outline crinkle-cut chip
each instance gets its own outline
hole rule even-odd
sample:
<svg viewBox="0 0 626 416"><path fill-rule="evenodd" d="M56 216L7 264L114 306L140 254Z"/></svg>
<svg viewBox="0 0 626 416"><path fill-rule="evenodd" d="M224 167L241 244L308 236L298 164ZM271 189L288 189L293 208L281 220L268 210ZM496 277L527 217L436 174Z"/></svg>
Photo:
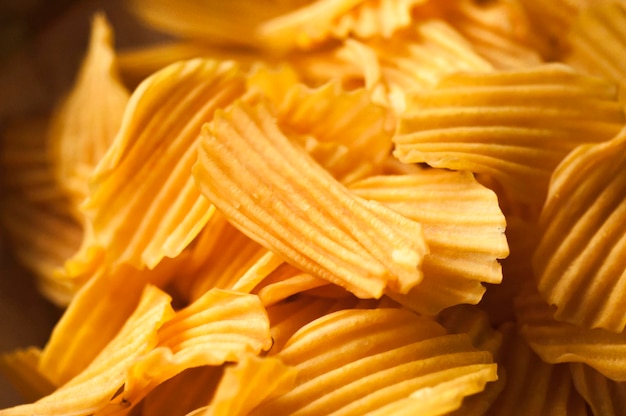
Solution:
<svg viewBox="0 0 626 416"><path fill-rule="evenodd" d="M476 53L470 43L449 24L439 19L430 19L395 34L391 40L376 38L364 41L353 39L348 40L338 53L345 60L351 63L361 71L366 87L371 90L382 87L388 98L379 98L400 114L405 110L407 94L432 88L445 75L461 71L488 72L493 69L492 65Z"/></svg>
<svg viewBox="0 0 626 416"><path fill-rule="evenodd" d="M165 257L175 257L193 240L211 216L213 209L208 201L201 196L194 183L190 170L195 161L201 125L212 119L215 110L228 104L243 93L246 81L235 63L198 59L173 64L148 78L134 92L128 105L121 128L112 145L94 172L91 193L85 204L85 211L93 227L93 237L85 245L106 247L106 263L113 264L128 263L138 268L144 267L153 268Z"/></svg>
<svg viewBox="0 0 626 416"><path fill-rule="evenodd" d="M626 382L616 382L605 377L601 374L590 367L583 364L570 364L570 368L576 389L589 405L593 414L598 415L616 416L626 414Z"/></svg>
<svg viewBox="0 0 626 416"><path fill-rule="evenodd" d="M113 412L137 403L158 385L189 368L209 365L218 366L228 362L236 362L247 354L257 354L270 348L272 343L269 328L269 321L265 310L257 296L218 289L212 289L189 306L176 312L176 315L158 330L158 344L153 349L137 359L129 369L123 390L109 403L107 411Z"/></svg>
<svg viewBox="0 0 626 416"><path fill-rule="evenodd" d="M55 177L48 152L46 138L46 133L49 124L48 117L27 117L26 118L8 121L4 126L0 138L0 168L2 172L1 183L3 195L17 195L32 203L42 203L53 202L67 198L62 188L58 184ZM65 203L69 205L69 201Z"/></svg>
<svg viewBox="0 0 626 416"><path fill-rule="evenodd" d="M556 0L548 2L541 0L525 0L520 3L527 10L529 17L534 23L533 27L539 34L554 44L550 55L543 56L548 60L552 60L561 54L562 50L566 47L564 35L568 32L575 19L582 10L595 2L597 0Z"/></svg>
<svg viewBox="0 0 626 416"><path fill-rule="evenodd" d="M153 415L184 416L197 409L207 405L213 397L224 372L224 366L201 366L187 369L155 387L137 406L138 410L137 414Z"/></svg>
<svg viewBox="0 0 626 416"><path fill-rule="evenodd" d="M226 369L211 403L208 409L200 415L213 416L227 415L232 416L245 416L260 403L287 392L294 386L297 374L296 369L285 364L279 359L275 357L259 357L252 355L246 355L241 361Z"/></svg>
<svg viewBox="0 0 626 416"><path fill-rule="evenodd" d="M253 67L260 61L276 64L279 62L278 58L261 54L257 51L244 49L213 46L193 40L174 40L170 42L154 44L121 50L117 55L118 64L122 77L126 84L136 86L152 74L166 67L179 61L203 58L221 61L235 61L245 70Z"/></svg>
<svg viewBox="0 0 626 416"><path fill-rule="evenodd" d="M499 207L496 195L490 190L479 184L470 172L454 172L441 169L423 168L412 174L379 176L368 178L351 185L350 190L356 195L364 199L377 201L406 217L422 224L425 239L430 251L425 257L422 267L425 278L405 295L387 293L391 298L404 305L423 314L433 315L448 307L463 303L478 304L485 290L481 283L501 283L502 271L498 260L506 257L509 252L505 234L506 220Z"/></svg>
<svg viewBox="0 0 626 416"><path fill-rule="evenodd" d="M40 360L41 352L38 347L29 347L25 349L15 350L11 352L0 355L0 371L11 383L20 394L25 401L30 402L37 400L51 393L55 390L56 386L39 371L38 366Z"/></svg>
<svg viewBox="0 0 626 416"><path fill-rule="evenodd" d="M81 415L92 414L104 408L124 384L127 378L127 372L137 359L155 347L157 343L157 329L166 321L171 318L174 313L170 306L170 298L163 292L153 286L147 286L143 293L140 303L116 336L82 372L51 394L34 403L16 406L2 411L2 416L33 414L58 415Z"/></svg>
<svg viewBox="0 0 626 416"><path fill-rule="evenodd" d="M542 298L539 294L525 289L524 293L516 299L516 313L521 326L520 331L531 347L546 363L583 363L588 365L614 381L622 382L626 381L626 332L616 333L599 328L595 329L586 329L567 323L556 321L553 316L555 311Z"/></svg>
<svg viewBox="0 0 626 416"><path fill-rule="evenodd" d="M505 387L487 413L491 415L587 415L585 402L575 389L569 368L566 364L553 365L544 362L534 353L520 334L517 325L510 323L504 325L501 329L504 336L501 361L497 361L504 369L506 376L506 382Z"/></svg>
<svg viewBox="0 0 626 416"><path fill-rule="evenodd" d="M462 395L470 395L482 390L487 382L496 379L495 367L488 352L475 350L466 334L448 335L443 327L429 319L417 316L405 309L379 308L375 309L353 309L334 312L312 322L295 333L279 353L271 354L297 370L296 386L288 392L261 404L251 411L249 415L272 414L366 414L416 395L428 395L428 391L442 384L456 380L462 383Z"/></svg>
<svg viewBox="0 0 626 416"><path fill-rule="evenodd" d="M326 298L322 298L301 294L276 304L268 306L267 310L271 326L270 330L273 342L270 352L274 353L281 350L286 342L301 328L315 320L327 314L340 310L353 308L357 305L357 301L355 297L338 300Z"/></svg>
<svg viewBox="0 0 626 416"><path fill-rule="evenodd" d="M350 37L365 38L380 37L388 40L397 30L409 26L413 20L412 12L415 7L427 1L425 0L316 0L291 12L276 17L259 25L257 33L261 42L268 43L274 49L279 50L302 49L310 49L331 39L345 39Z"/></svg>
<svg viewBox="0 0 626 416"><path fill-rule="evenodd" d="M185 264L185 273L180 275L172 282L173 290L189 302L201 297L204 293L213 288L238 291L248 293L277 266L283 261L279 259L269 258L268 250L248 237L228 222L220 212L216 212L211 217L204 228L188 249Z"/></svg>
<svg viewBox="0 0 626 416"><path fill-rule="evenodd" d="M470 42L478 54L486 59L497 68L517 68L538 64L543 61L539 52L546 54L549 47L544 40L537 35L532 23L529 19L518 0L498 1L479 3L469 0L463 0L454 3L454 7L448 7L445 13L445 19Z"/></svg>
<svg viewBox="0 0 626 416"><path fill-rule="evenodd" d="M62 307L66 306L75 294L75 286L56 277L56 273L63 267L65 261L76 253L83 237L83 232L82 228L68 211L69 205L67 200L62 199L55 203L33 203L18 196L3 195L0 223L2 227L3 235L10 241L11 249L20 263L35 274L37 278L36 284L40 292L49 300L55 304Z"/></svg>
<svg viewBox="0 0 626 416"><path fill-rule="evenodd" d="M501 184L512 199L536 206L542 206L546 194L551 174L561 160L578 145L609 140L621 129L625 118L621 105L617 100L615 86L604 80L580 74L564 64L545 64L530 68L501 71L485 74L463 73L446 77L432 90L412 95L408 101L406 111L401 120L398 133L394 138L395 148L394 155L406 163L426 163L434 167L468 171L488 175Z"/></svg>
<svg viewBox="0 0 626 416"><path fill-rule="evenodd" d="M275 304L293 295L315 288L329 284L327 281L303 272L288 263L283 263L263 280L260 286L254 289L265 306Z"/></svg>
<svg viewBox="0 0 626 416"><path fill-rule="evenodd" d="M233 2L225 2L221 0L190 0L183 3L175 0L132 0L131 5L134 12L147 24L161 31L189 39L194 39L210 45L237 46L243 46L267 49L268 45L261 44L257 35L259 25L263 22L290 12L311 2L307 0L273 0L261 2L254 0L244 0Z"/></svg>
<svg viewBox="0 0 626 416"><path fill-rule="evenodd" d="M57 385L63 384L84 370L116 335L124 325L139 303L146 284L162 286L180 271L180 265L184 260L184 255L174 260L164 261L154 270L137 270L127 265L121 265L114 268L103 268L98 270L80 289L53 330L42 353L38 369Z"/></svg>
<svg viewBox="0 0 626 416"><path fill-rule="evenodd" d="M311 88L304 84L298 83L295 75L287 69L273 72L259 70L248 80L249 102L253 103L260 97L268 97L273 106L279 127L293 138L321 165L331 172L336 179L345 184L360 178L374 174L390 153L394 122L392 114L388 109L373 103L369 92L364 89L345 91L338 81L334 80L316 88Z"/></svg>
<svg viewBox="0 0 626 416"><path fill-rule="evenodd" d="M442 311L435 319L451 333L467 334L477 349L490 352L496 361L499 361L502 344L502 334L494 329L486 313L474 306L468 305L459 305ZM505 385L505 375L503 370L499 365L497 371L498 376L497 380L486 385L485 389L481 392L465 399L460 407L450 414L459 416L466 415L484 415L503 389Z"/></svg>
<svg viewBox="0 0 626 416"><path fill-rule="evenodd" d="M621 58L626 52L626 35L623 29L626 24L626 4L622 1L611 0L607 1L591 2L591 4L580 13L567 37L568 49L564 61L576 68L586 72L600 76L616 82L620 86L622 102L626 99L626 71Z"/></svg>
<svg viewBox="0 0 626 416"><path fill-rule="evenodd" d="M533 266L539 292L548 303L556 306L555 319L590 328L602 328L615 332L623 332L626 327L626 313L624 302L626 295L626 196L626 127L617 137L605 143L582 146L571 152L558 167L553 175L547 200L539 220L540 239L533 258Z"/></svg>
<svg viewBox="0 0 626 416"><path fill-rule="evenodd" d="M26 118L7 123L0 139L0 186L2 190L2 204L0 204L0 226L7 244L21 264L36 275L38 288L49 300L60 306L66 306L75 292L73 288L56 279L55 272L63 267L64 262L78 250L83 236L82 226L71 213L72 204L56 181L46 148L45 134L48 124L47 118Z"/></svg>
<svg viewBox="0 0 626 416"><path fill-rule="evenodd" d="M204 127L198 162L193 169L200 191L242 232L302 270L344 287L361 297L381 297L385 289L405 293L422 279L420 267L427 250L419 223L409 220L376 202L366 201L352 194L319 165L313 161L303 149L293 144L278 128L275 119L263 103L253 107L240 101L223 111L218 113L213 122Z"/></svg>
<svg viewBox="0 0 626 416"><path fill-rule="evenodd" d="M506 238L510 249L510 255L501 261L503 276L501 284L487 284L485 293L478 306L488 314L492 323L497 326L506 322L515 321L514 298L521 292L524 285L533 281L533 275L531 259L536 247L538 237L537 226L536 222L525 221L513 216L507 216Z"/></svg>
<svg viewBox="0 0 626 416"><path fill-rule="evenodd" d="M78 219L83 220L79 207L88 194L88 181L91 173L111 144L121 124L126 105L129 101L130 93L123 84L119 76L113 44L113 35L112 30L104 15L100 13L93 17L89 47L73 87L67 96L57 107L52 117L48 140L54 169L60 185L65 189L75 206L74 212Z"/></svg>

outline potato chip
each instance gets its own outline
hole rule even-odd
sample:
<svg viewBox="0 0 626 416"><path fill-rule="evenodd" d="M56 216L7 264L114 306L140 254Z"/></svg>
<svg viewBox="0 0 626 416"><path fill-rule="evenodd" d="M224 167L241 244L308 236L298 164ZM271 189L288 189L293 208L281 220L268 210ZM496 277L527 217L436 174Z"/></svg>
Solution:
<svg viewBox="0 0 626 416"><path fill-rule="evenodd" d="M605 377L590 367L583 364L570 364L571 373L577 390L585 399L594 415L620 415L626 413L626 382L615 382Z"/></svg>
<svg viewBox="0 0 626 416"><path fill-rule="evenodd" d="M550 2L546 2L541 0L525 0L521 3L528 12L530 17L535 23L535 27L542 36L554 43L553 53L547 56L548 59L553 59L558 56L560 51L565 47L564 34L566 34L581 10L593 3L593 0L559 0Z"/></svg>
<svg viewBox="0 0 626 416"><path fill-rule="evenodd" d="M429 89L447 74L464 71L486 72L492 70L492 65L475 53L470 43L445 21L438 19L429 19L396 34L392 43L385 39L376 38L366 41L349 39L337 53L360 71L364 80L364 84L377 98L377 102L388 105L398 113L402 113L406 106L406 97L409 93Z"/></svg>
<svg viewBox="0 0 626 416"><path fill-rule="evenodd" d="M613 381L626 382L626 332L616 333L599 328L595 329L586 329L567 323L556 321L553 316L555 311L537 293L525 291L524 295L516 298L516 309L520 325L520 331L531 347L545 362L554 364L559 363L585 363Z"/></svg>
<svg viewBox="0 0 626 416"><path fill-rule="evenodd" d="M489 318L486 313L475 307L468 305L459 305L442 311L435 319L451 333L460 334L467 334L477 349L490 352L496 362L499 362L502 351L502 334L492 328ZM499 379L486 385L482 392L464 399L461 406L450 415L484 415L504 388L506 383L505 370L498 364L497 375Z"/></svg>
<svg viewBox="0 0 626 416"><path fill-rule="evenodd" d="M29 347L0 355L0 368L6 377L26 401L31 402L39 399L51 393L55 390L56 386L41 373L38 368L41 352L37 347Z"/></svg>
<svg viewBox="0 0 626 416"><path fill-rule="evenodd" d="M606 0L597 2L589 2L589 6L582 11L574 23L567 38L568 48L563 61L586 72L600 76L615 82L620 86L622 102L626 97L626 74L620 57L626 53L626 35L624 35L623 28L626 23L626 5L621 1Z"/></svg>
<svg viewBox="0 0 626 416"><path fill-rule="evenodd" d="M115 268L103 268L89 278L76 295L55 327L43 351L39 365L39 370L57 385L63 384L80 373L100 354L102 349L115 337L136 308L140 300L146 284L162 285L174 276L174 270L178 269L176 262L164 262L152 271L139 271L127 265L122 265ZM110 304L115 304L115 308L111 311Z"/></svg>
<svg viewBox="0 0 626 416"><path fill-rule="evenodd" d="M448 307L463 303L478 303L485 290L481 283L499 283L503 276L498 260L507 256L509 251L504 232L506 224L494 193L476 182L471 174L424 168L410 175L392 175L372 177L351 185L350 189L359 197L379 202L408 218L418 222L423 226L425 239L430 251L424 259L423 267L424 279L406 295L388 294L391 298L420 313L433 315Z"/></svg>
<svg viewBox="0 0 626 416"><path fill-rule="evenodd" d="M118 72L115 54L113 47L113 34L112 29L103 14L97 14L93 17L89 47L72 90L57 107L52 117L48 140L54 169L59 183L67 192L75 207L73 211L79 221L84 219L79 207L87 195L89 178L93 170L111 144L121 124L126 105L129 100L130 94L121 81Z"/></svg>
<svg viewBox="0 0 626 416"><path fill-rule="evenodd" d="M505 387L494 403L489 409L488 413L495 415L528 415L532 414L551 415L587 415L585 402L575 389L568 366L564 364L553 365L543 362L530 348L518 331L515 324L506 324L502 329L504 340L501 365L505 368L506 382Z"/></svg>
<svg viewBox="0 0 626 416"><path fill-rule="evenodd" d="M542 59L539 52L545 52L547 45L532 29L532 23L519 2L515 0L497 1L478 3L468 0L463 0L454 4L454 6L445 8L445 18L461 34L471 42L473 47L479 55L485 58L497 68L520 68L541 63Z"/></svg>
<svg viewBox="0 0 626 416"><path fill-rule="evenodd" d="M1 137L0 156L0 167L3 172L0 182L2 189L2 203L0 207L0 223L6 242L22 265L35 274L38 288L50 301L61 306L67 305L76 291L69 285L55 279L55 272L61 268L66 259L74 254L79 248L83 234L82 226L72 214L72 204L56 181L45 143L45 133L48 123L47 118L29 118L9 123L5 128Z"/></svg>
<svg viewBox="0 0 626 416"><path fill-rule="evenodd" d="M260 358L253 355L247 355L234 366L227 368L216 392L215 398L208 409L201 415L229 415L234 416L238 415L245 416L255 407L262 402L288 392L294 386L297 373L295 368L285 365L280 359L273 357Z"/></svg>
<svg viewBox="0 0 626 416"><path fill-rule="evenodd" d="M196 144L201 124L212 118L215 109L226 104L243 92L244 81L237 67L232 63L197 59L173 64L149 78L133 93L119 133L94 173L91 193L84 207L93 227L93 236L83 244L88 248L107 247L105 263L128 263L138 268L144 267L153 268L165 257L173 257L180 253L200 231L213 212L210 204L197 192L190 171L196 157ZM83 252L73 261L88 263Z"/></svg>
<svg viewBox="0 0 626 416"><path fill-rule="evenodd" d="M406 292L421 279L420 265L427 248L421 238L421 226L378 204L365 201L353 195L318 165L300 148L293 145L276 126L275 120L264 106L250 107L239 102L218 115L213 123L204 128L199 160L194 169L194 175L203 194L222 211L229 221L256 241L276 252L307 272L345 287L362 297L380 297L386 287L399 292ZM349 217L340 214L342 210L349 210L353 214Z"/></svg>
<svg viewBox="0 0 626 416"><path fill-rule="evenodd" d="M136 407L137 413L149 415L165 414L169 416L184 416L195 410L204 406L211 401L224 372L224 366L201 366L187 369L170 379L160 384L145 397Z"/></svg>
<svg viewBox="0 0 626 416"><path fill-rule="evenodd" d="M626 201L623 197L626 193L626 127L621 133L609 142L578 147L559 165L552 178L548 198L540 216L540 240L533 259L533 264L539 292L550 305L556 305L555 319L590 328L601 328L620 333L626 328L626 314L623 301L626 295Z"/></svg>
<svg viewBox="0 0 626 416"><path fill-rule="evenodd" d="M325 316L307 325L293 335L281 351L271 355L297 369L296 386L288 392L259 405L250 414L337 414L363 414L381 409L396 402L401 402L411 396L428 395L430 390L440 384L457 380L462 386L463 395L469 395L480 391L488 381L495 379L495 367L491 362L490 353L474 350L466 335L447 335L445 330L435 322L417 316L405 310L381 308L372 310L355 309L336 312Z"/></svg>
<svg viewBox="0 0 626 416"><path fill-rule="evenodd" d="M433 90L413 95L407 103L407 112L403 115L398 134L393 138L396 145L394 155L406 163L426 163L434 167L470 171L490 176L502 185L514 200L536 206L542 206L552 172L567 153L580 144L605 141L617 134L624 122L624 114L616 98L615 86L603 80L583 75L562 64L545 64L533 68L494 72L489 74L459 74L446 77Z"/></svg>
<svg viewBox="0 0 626 416"><path fill-rule="evenodd" d="M102 409L124 384L127 377L126 373L136 359L154 347L157 342L157 329L174 314L169 305L169 296L152 286L147 286L143 294L141 301L115 338L105 347L94 361L78 375L62 386L53 393L32 404L21 405L2 410L2 415L44 414L49 415L79 415L90 414Z"/></svg>
<svg viewBox="0 0 626 416"><path fill-rule="evenodd" d="M122 391L111 400L105 413L136 404L158 385L189 368L209 365L218 366L226 362L238 361L248 354L257 354L272 347L269 331L269 322L265 310L256 296L217 289L212 289L189 306L179 311L157 331L158 343L154 348L135 360L130 368Z"/></svg>

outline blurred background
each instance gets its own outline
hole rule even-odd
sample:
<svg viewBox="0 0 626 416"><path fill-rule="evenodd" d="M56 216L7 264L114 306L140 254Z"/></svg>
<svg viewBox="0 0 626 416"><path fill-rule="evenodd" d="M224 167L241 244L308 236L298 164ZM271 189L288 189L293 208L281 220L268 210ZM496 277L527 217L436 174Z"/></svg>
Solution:
<svg viewBox="0 0 626 416"><path fill-rule="evenodd" d="M104 11L114 30L117 49L148 43L155 39L155 34L141 26L126 8L127 0L54 0L0 0L0 135L7 122L16 117L47 114L58 99L70 87L87 46L91 17L97 11ZM33 345L43 347L52 329L62 312L39 295L34 285L33 277L16 263L12 256L10 245L0 232L0 353ZM25 402L0 373L0 409L16 405ZM9 171L1 175L10 175Z"/></svg>

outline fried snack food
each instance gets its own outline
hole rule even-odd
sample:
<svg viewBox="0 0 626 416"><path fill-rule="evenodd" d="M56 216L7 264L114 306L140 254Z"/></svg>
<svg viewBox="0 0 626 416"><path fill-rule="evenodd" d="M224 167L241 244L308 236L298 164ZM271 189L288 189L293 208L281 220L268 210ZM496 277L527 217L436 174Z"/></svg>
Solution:
<svg viewBox="0 0 626 416"><path fill-rule="evenodd" d="M369 0L211 1L135 0L128 6L139 21L166 33L164 41L119 52L113 45L114 28L101 12L92 18L92 39L74 86L50 113L36 119L11 120L1 137L3 200L0 218L8 246L36 276L42 294L66 308L45 346L28 346L0 355L0 368L25 394L26 403L0 410L0 416L31 414L62 415L345 415L622 414L626 369L623 238L624 228L626 119L622 87L625 74L618 57L623 46L620 31L626 5L623 0L541 2L533 0Z"/></svg>

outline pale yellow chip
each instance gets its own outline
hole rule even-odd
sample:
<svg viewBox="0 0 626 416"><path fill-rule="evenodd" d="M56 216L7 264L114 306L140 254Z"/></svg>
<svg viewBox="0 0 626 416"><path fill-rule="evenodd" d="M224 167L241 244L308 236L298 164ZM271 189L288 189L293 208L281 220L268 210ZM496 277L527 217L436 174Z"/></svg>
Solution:
<svg viewBox="0 0 626 416"><path fill-rule="evenodd" d="M485 290L483 283L497 284L503 279L499 260L509 255L508 245L504 234L506 222L494 193L477 182L469 172L452 172L446 170L423 168L410 175L392 175L372 177L353 184L350 188L355 194L365 199L377 201L408 218L418 222L423 226L425 240L430 250L423 263L424 279L405 295L387 293L390 297L412 309L424 314L433 315L445 308L463 303L478 304Z"/></svg>
<svg viewBox="0 0 626 416"><path fill-rule="evenodd" d="M228 220L252 238L305 271L347 288L362 297L381 297L385 288L402 293L407 291L421 280L420 266L427 248L423 240L420 225L377 203L363 200L353 195L320 166L313 161L304 150L294 145L277 127L275 119L263 105L252 107L241 102L220 113L211 124L206 126L194 174L202 193L225 214ZM350 216L343 215L341 211L350 212Z"/></svg>
<svg viewBox="0 0 626 416"><path fill-rule="evenodd" d="M574 150L558 167L553 175L547 200L539 220L539 242L533 258L533 263L538 290L550 305L556 305L555 319L587 328L602 328L618 333L626 330L626 315L624 305L626 290L626 201L626 128L617 136L608 142L580 147Z"/></svg>
<svg viewBox="0 0 626 416"><path fill-rule="evenodd" d="M96 14L93 18L89 47L73 87L65 99L56 108L52 117L48 140L50 149L50 155L59 184L66 191L74 205L72 211L79 221L84 217L79 207L89 193L88 186L90 175L113 141L121 124L126 105L129 101L130 93L122 83L118 71L115 53L113 46L113 31L103 14Z"/></svg>
<svg viewBox="0 0 626 416"><path fill-rule="evenodd" d="M393 154L405 163L426 163L435 167L469 171L491 176L513 200L536 207L543 205L551 174L561 160L579 144L608 141L621 129L625 119L614 85L604 80L580 74L564 64L545 64L536 67L495 72L488 74L457 74L442 79L434 90L411 96L394 140L396 147Z"/></svg>

